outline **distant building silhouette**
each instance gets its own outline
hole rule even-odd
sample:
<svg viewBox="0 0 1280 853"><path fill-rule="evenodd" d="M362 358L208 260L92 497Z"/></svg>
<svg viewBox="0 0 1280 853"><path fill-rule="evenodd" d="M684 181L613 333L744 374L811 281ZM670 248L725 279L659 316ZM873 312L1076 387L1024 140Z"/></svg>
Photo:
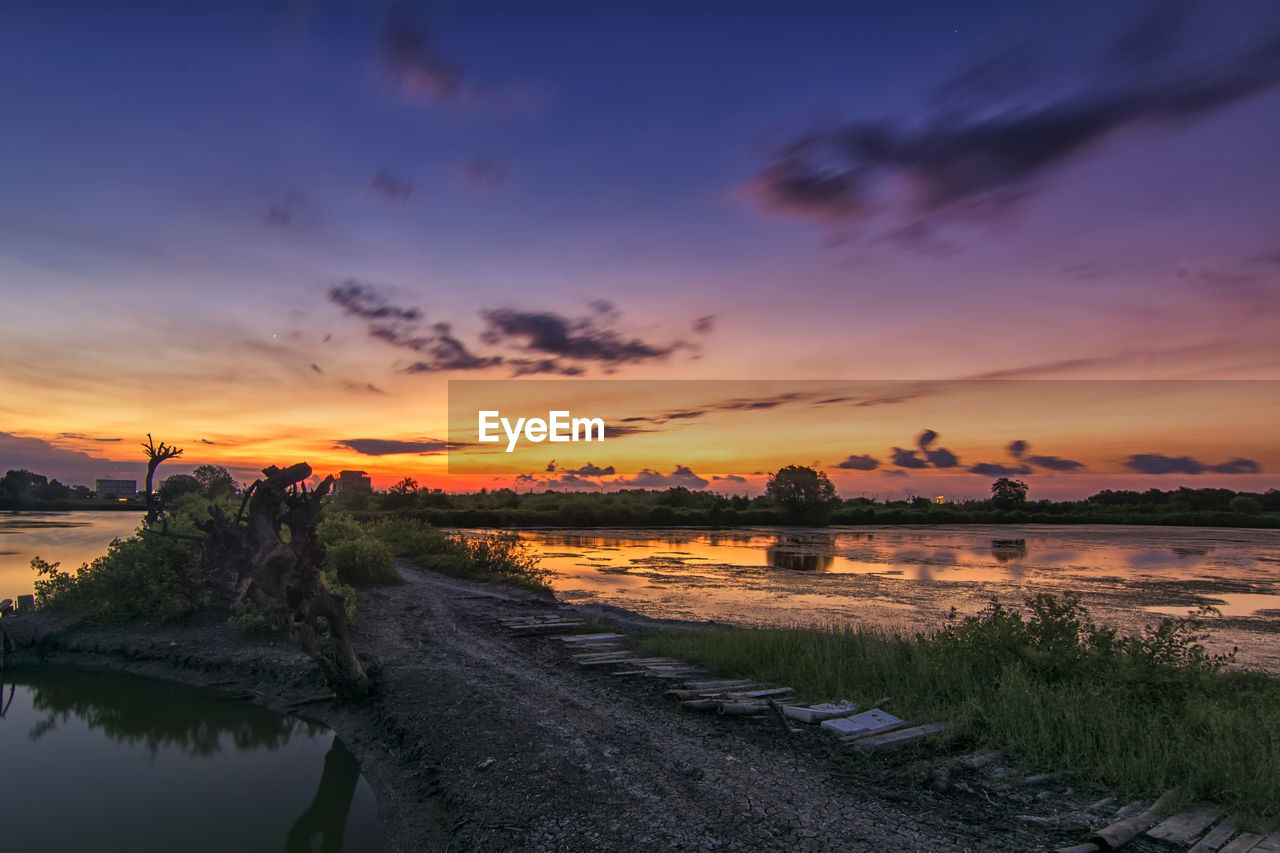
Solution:
<svg viewBox="0 0 1280 853"><path fill-rule="evenodd" d="M109 497L122 498L133 498L137 493L137 480L96 479L96 493L99 501Z"/></svg>
<svg viewBox="0 0 1280 853"><path fill-rule="evenodd" d="M336 492L356 492L361 491L372 492L371 478L363 471L342 470L339 475L336 485Z"/></svg>

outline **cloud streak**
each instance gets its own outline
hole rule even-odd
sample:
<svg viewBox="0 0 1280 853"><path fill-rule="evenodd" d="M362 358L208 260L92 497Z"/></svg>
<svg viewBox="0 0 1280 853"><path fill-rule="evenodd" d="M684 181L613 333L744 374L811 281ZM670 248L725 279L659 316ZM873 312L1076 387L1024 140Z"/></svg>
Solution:
<svg viewBox="0 0 1280 853"><path fill-rule="evenodd" d="M928 234L939 226L960 221L980 221L1009 210L1038 189L1048 177L1068 161L1092 151L1111 138L1135 127L1177 128L1204 119L1280 83L1280 39L1274 35L1221 62L1139 75L1110 75L1073 94L1042 99L1036 106L993 110L1000 103L987 100L957 114L948 107L910 125L890 120L858 120L801 134L780 147L774 157L748 189L766 211L832 225L881 226L886 235L906 229ZM1150 51L1169 51L1171 46L1146 39ZM1135 54L1133 45L1119 52Z"/></svg>

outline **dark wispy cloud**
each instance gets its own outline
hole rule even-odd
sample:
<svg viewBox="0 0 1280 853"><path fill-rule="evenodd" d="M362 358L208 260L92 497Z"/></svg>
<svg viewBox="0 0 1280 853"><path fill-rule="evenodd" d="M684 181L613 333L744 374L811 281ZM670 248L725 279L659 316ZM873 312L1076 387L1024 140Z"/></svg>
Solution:
<svg viewBox="0 0 1280 853"><path fill-rule="evenodd" d="M681 350L697 351L695 344L680 340L658 345L624 333L609 324L621 315L610 303L595 302L589 315L575 318L551 311L524 311L508 308L481 311L485 325L479 343L499 351L481 355L456 335L450 322L437 322L427 325L421 309L394 304L380 288L351 279L330 288L326 296L347 314L368 321L369 337L422 356L400 369L406 373L459 372L506 366L514 376L547 374L569 376L583 375L589 365L611 372L624 365L664 359Z"/></svg>
<svg viewBox="0 0 1280 853"><path fill-rule="evenodd" d="M125 477L130 478L139 477L145 470L145 461L119 461L95 457L82 451L65 449L42 439L0 432L0 460L4 469L24 469L72 484L91 484L95 478Z"/></svg>
<svg viewBox="0 0 1280 853"><path fill-rule="evenodd" d="M890 455L892 464L901 468L918 469L922 469L930 467L928 461L921 457L917 450L894 447L890 450Z"/></svg>
<svg viewBox="0 0 1280 853"><path fill-rule="evenodd" d="M460 64L446 57L436 45L434 36L427 26L416 18L405 3L393 3L388 11L381 38L381 57L386 72L398 90L407 96L440 103L457 102L468 95L464 85L464 71Z"/></svg>
<svg viewBox="0 0 1280 853"><path fill-rule="evenodd" d="M1009 466L998 463L980 463L969 466L966 470L970 473L990 477L1008 477L1031 474L1033 469L1026 465Z"/></svg>
<svg viewBox="0 0 1280 853"><path fill-rule="evenodd" d="M530 353L583 362L617 365L665 359L683 345L679 342L666 345L657 345L632 337L625 337L613 329L599 325L594 317L570 318L556 312L544 311L526 311L505 308L482 312L487 327L480 339L490 345L514 345Z"/></svg>
<svg viewBox="0 0 1280 853"><path fill-rule="evenodd" d="M479 189L494 189L502 187L507 181L511 171L508 166L492 158L481 155L466 158L459 166L458 171L463 183L469 187Z"/></svg>
<svg viewBox="0 0 1280 853"><path fill-rule="evenodd" d="M374 286L362 283L354 279L349 279L341 284L331 287L327 294L329 300L342 308L347 314L369 320L391 320L409 322L417 322L422 315L418 309L400 307L390 303L380 289Z"/></svg>
<svg viewBox="0 0 1280 853"><path fill-rule="evenodd" d="M323 374L324 372L316 363L312 362L310 365L310 369L314 372L318 374Z"/></svg>
<svg viewBox="0 0 1280 853"><path fill-rule="evenodd" d="M432 334L424 336L403 334L401 329L396 326L371 328L370 335L397 346L404 347L429 356L427 360L416 360L402 370L407 373L422 373L446 371L464 371L482 369L499 365L504 360L497 356L479 356L474 354L457 338L453 336L451 326L446 323L437 323L432 325Z"/></svg>
<svg viewBox="0 0 1280 853"><path fill-rule="evenodd" d="M1175 128L1201 120L1280 83L1280 39L1273 34L1230 56L1202 62L1153 62L1148 55L1141 74L1095 74L1091 83L1071 93L1043 95L1036 102L1013 105L991 91L993 85L1017 79L1021 58L1000 56L956 83L969 99L945 98L946 104L907 124L891 120L861 120L812 130L787 141L749 189L767 211L885 234L913 228L929 237L937 227L961 221L980 221L1008 211L1040 187L1064 163L1096 149L1105 141L1135 127ZM1127 30L1108 50L1114 58L1158 53L1170 59L1180 50L1169 23Z"/></svg>
<svg viewBox="0 0 1280 853"><path fill-rule="evenodd" d="M955 467L960 463L958 457L948 449L940 447L933 447L934 443L938 437L938 433L930 429L925 429L917 438L917 444L926 461L935 468L945 469Z"/></svg>
<svg viewBox="0 0 1280 853"><path fill-rule="evenodd" d="M1033 455L1025 458L1028 463L1036 467L1059 472L1067 472L1074 471L1084 468L1084 464L1078 461L1051 455Z"/></svg>
<svg viewBox="0 0 1280 853"><path fill-rule="evenodd" d="M1069 472L1078 470L1086 467L1083 463L1070 459L1051 455L1026 455L1031 446L1029 442L1020 439L1009 442L1005 448L1011 457L1019 461L1018 469L1022 469L1029 465L1047 470L1058 472ZM1020 473L1031 473L1028 471L1020 471Z"/></svg>
<svg viewBox="0 0 1280 853"><path fill-rule="evenodd" d="M391 201L401 203L408 201L414 190L413 183L383 167L379 170L371 181L369 187L371 191Z"/></svg>
<svg viewBox="0 0 1280 853"><path fill-rule="evenodd" d="M604 488L600 482L569 472L565 472L556 476L550 477L534 473L519 474L514 478L518 486L539 487L549 490L590 491L600 491Z"/></svg>
<svg viewBox="0 0 1280 853"><path fill-rule="evenodd" d="M704 488L709 485L709 481L695 474L688 466L677 465L671 473L666 474L650 469L643 469L633 477L620 477L614 482L618 485L638 488L655 489L662 489L680 486L695 490Z"/></svg>
<svg viewBox="0 0 1280 853"><path fill-rule="evenodd" d="M869 455L850 455L844 460L836 464L834 467L840 469L867 471L876 469L881 464L878 460Z"/></svg>
<svg viewBox="0 0 1280 853"><path fill-rule="evenodd" d="M268 224L277 228L287 229L314 224L318 217L316 209L309 201L306 193L297 189L290 189L267 203L265 219Z"/></svg>
<svg viewBox="0 0 1280 853"><path fill-rule="evenodd" d="M695 319L692 325L693 331L700 334L709 334L714 330L717 319L715 315L706 315Z"/></svg>
<svg viewBox="0 0 1280 853"><path fill-rule="evenodd" d="M742 476L734 474L730 474L726 475L715 475L712 477L713 481L720 481L738 483L746 483L747 479Z"/></svg>
<svg viewBox="0 0 1280 853"><path fill-rule="evenodd" d="M118 437L106 437L92 436L79 433L73 433L65 432L59 434L58 438L108 443L113 443L123 441Z"/></svg>
<svg viewBox="0 0 1280 853"><path fill-rule="evenodd" d="M1259 462L1245 458L1235 458L1223 463L1214 464L1206 463L1189 456L1173 457L1158 453L1142 453L1129 455L1121 464L1125 468L1136 473L1162 475L1167 474L1197 475L1210 473L1225 474L1255 474L1263 472Z"/></svg>
<svg viewBox="0 0 1280 853"><path fill-rule="evenodd" d="M597 466L591 463L587 464L575 469L563 469L563 473L570 474L582 477L592 477L611 476L616 473L614 466L611 465L603 467Z"/></svg>
<svg viewBox="0 0 1280 853"><path fill-rule="evenodd" d="M436 439L402 440L371 438L354 438L335 441L336 446L347 448L363 455L377 456L407 454L426 455L442 454L458 444Z"/></svg>

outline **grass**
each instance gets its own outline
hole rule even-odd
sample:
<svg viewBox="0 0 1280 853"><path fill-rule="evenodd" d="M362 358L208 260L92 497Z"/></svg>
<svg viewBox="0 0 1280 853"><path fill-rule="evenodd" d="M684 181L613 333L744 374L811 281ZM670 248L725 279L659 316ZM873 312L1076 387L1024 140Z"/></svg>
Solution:
<svg viewBox="0 0 1280 853"><path fill-rule="evenodd" d="M1026 613L1008 610L996 602L980 615L917 635L892 634L868 628L699 630L655 633L642 640L643 653L689 659L722 674L789 686L813 699L847 698L865 706L889 695L894 713L918 721L948 720L958 725L958 734L1004 751L1032 767L1069 772L1104 783L1119 794L1149 796L1177 786L1190 796L1260 816L1276 816L1280 808L1280 677L1230 668L1231 656L1210 656L1203 648L1202 615L1166 620L1133 636L1093 624L1076 597L1039 597L1028 601Z"/></svg>
<svg viewBox="0 0 1280 853"><path fill-rule="evenodd" d="M334 527L342 526L343 536L355 536L347 528L356 528L360 535L372 540L395 556L410 559L423 568L458 577L486 582L498 582L540 591L546 591L550 571L541 567L527 545L513 534L496 534L470 537L448 536L424 521L403 517L382 518L363 527L348 516L334 515Z"/></svg>

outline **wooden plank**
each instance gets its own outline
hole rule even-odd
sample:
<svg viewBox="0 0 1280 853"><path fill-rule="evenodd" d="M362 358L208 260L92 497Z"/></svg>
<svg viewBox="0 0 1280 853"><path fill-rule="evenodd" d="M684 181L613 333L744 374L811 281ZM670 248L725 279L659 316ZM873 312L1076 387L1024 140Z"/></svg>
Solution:
<svg viewBox="0 0 1280 853"><path fill-rule="evenodd" d="M1280 853L1280 833L1273 832L1255 847L1252 853Z"/></svg>
<svg viewBox="0 0 1280 853"><path fill-rule="evenodd" d="M1239 835L1225 847L1221 849L1220 853L1249 853L1257 847L1265 838L1265 836L1257 833L1252 833L1246 832Z"/></svg>
<svg viewBox="0 0 1280 853"><path fill-rule="evenodd" d="M1189 845L1225 814L1225 810L1212 804L1199 803L1163 821L1148 831L1148 836L1179 845Z"/></svg>
<svg viewBox="0 0 1280 853"><path fill-rule="evenodd" d="M707 681L688 682L685 687L691 689L728 689L749 688L760 687L753 680L729 680Z"/></svg>
<svg viewBox="0 0 1280 853"><path fill-rule="evenodd" d="M633 665L637 662L635 660L624 656L620 657L616 657L594 660L577 661L578 665L582 667L599 666L609 666L619 664L626 664Z"/></svg>
<svg viewBox="0 0 1280 853"><path fill-rule="evenodd" d="M1100 830L1087 840L1108 851L1117 849L1159 822L1169 803L1177 797L1176 791L1169 791L1160 797L1150 808L1138 815L1112 824Z"/></svg>
<svg viewBox="0 0 1280 853"><path fill-rule="evenodd" d="M718 700L712 699L693 699L682 702L682 707L688 710L697 711L710 711L717 710L720 704Z"/></svg>
<svg viewBox="0 0 1280 853"><path fill-rule="evenodd" d="M595 634L564 635L554 638L563 642L571 644L586 643L602 641L622 640L626 638L625 635L614 633L597 633Z"/></svg>
<svg viewBox="0 0 1280 853"><path fill-rule="evenodd" d="M887 734L912 725L910 721L902 720L902 721L878 729L865 731L839 737L839 740L843 743L850 744L871 737L883 734Z"/></svg>
<svg viewBox="0 0 1280 853"><path fill-rule="evenodd" d="M764 701L759 701L747 700L745 701L721 701L719 704L719 713L725 715L749 715L762 713L769 710L768 704Z"/></svg>
<svg viewBox="0 0 1280 853"><path fill-rule="evenodd" d="M781 688L776 688L756 690L742 692L738 691L719 694L726 698L733 699L746 699L763 698L782 695L793 692L791 688L783 687Z"/></svg>
<svg viewBox="0 0 1280 853"><path fill-rule="evenodd" d="M924 737L942 732L950 727L950 723L933 723L882 734L875 734L855 742L856 747L865 751L871 751L882 748L898 746Z"/></svg>
<svg viewBox="0 0 1280 853"><path fill-rule="evenodd" d="M1238 828L1234 818L1227 818L1222 821L1207 834L1191 849L1190 853L1217 853L1235 834Z"/></svg>

